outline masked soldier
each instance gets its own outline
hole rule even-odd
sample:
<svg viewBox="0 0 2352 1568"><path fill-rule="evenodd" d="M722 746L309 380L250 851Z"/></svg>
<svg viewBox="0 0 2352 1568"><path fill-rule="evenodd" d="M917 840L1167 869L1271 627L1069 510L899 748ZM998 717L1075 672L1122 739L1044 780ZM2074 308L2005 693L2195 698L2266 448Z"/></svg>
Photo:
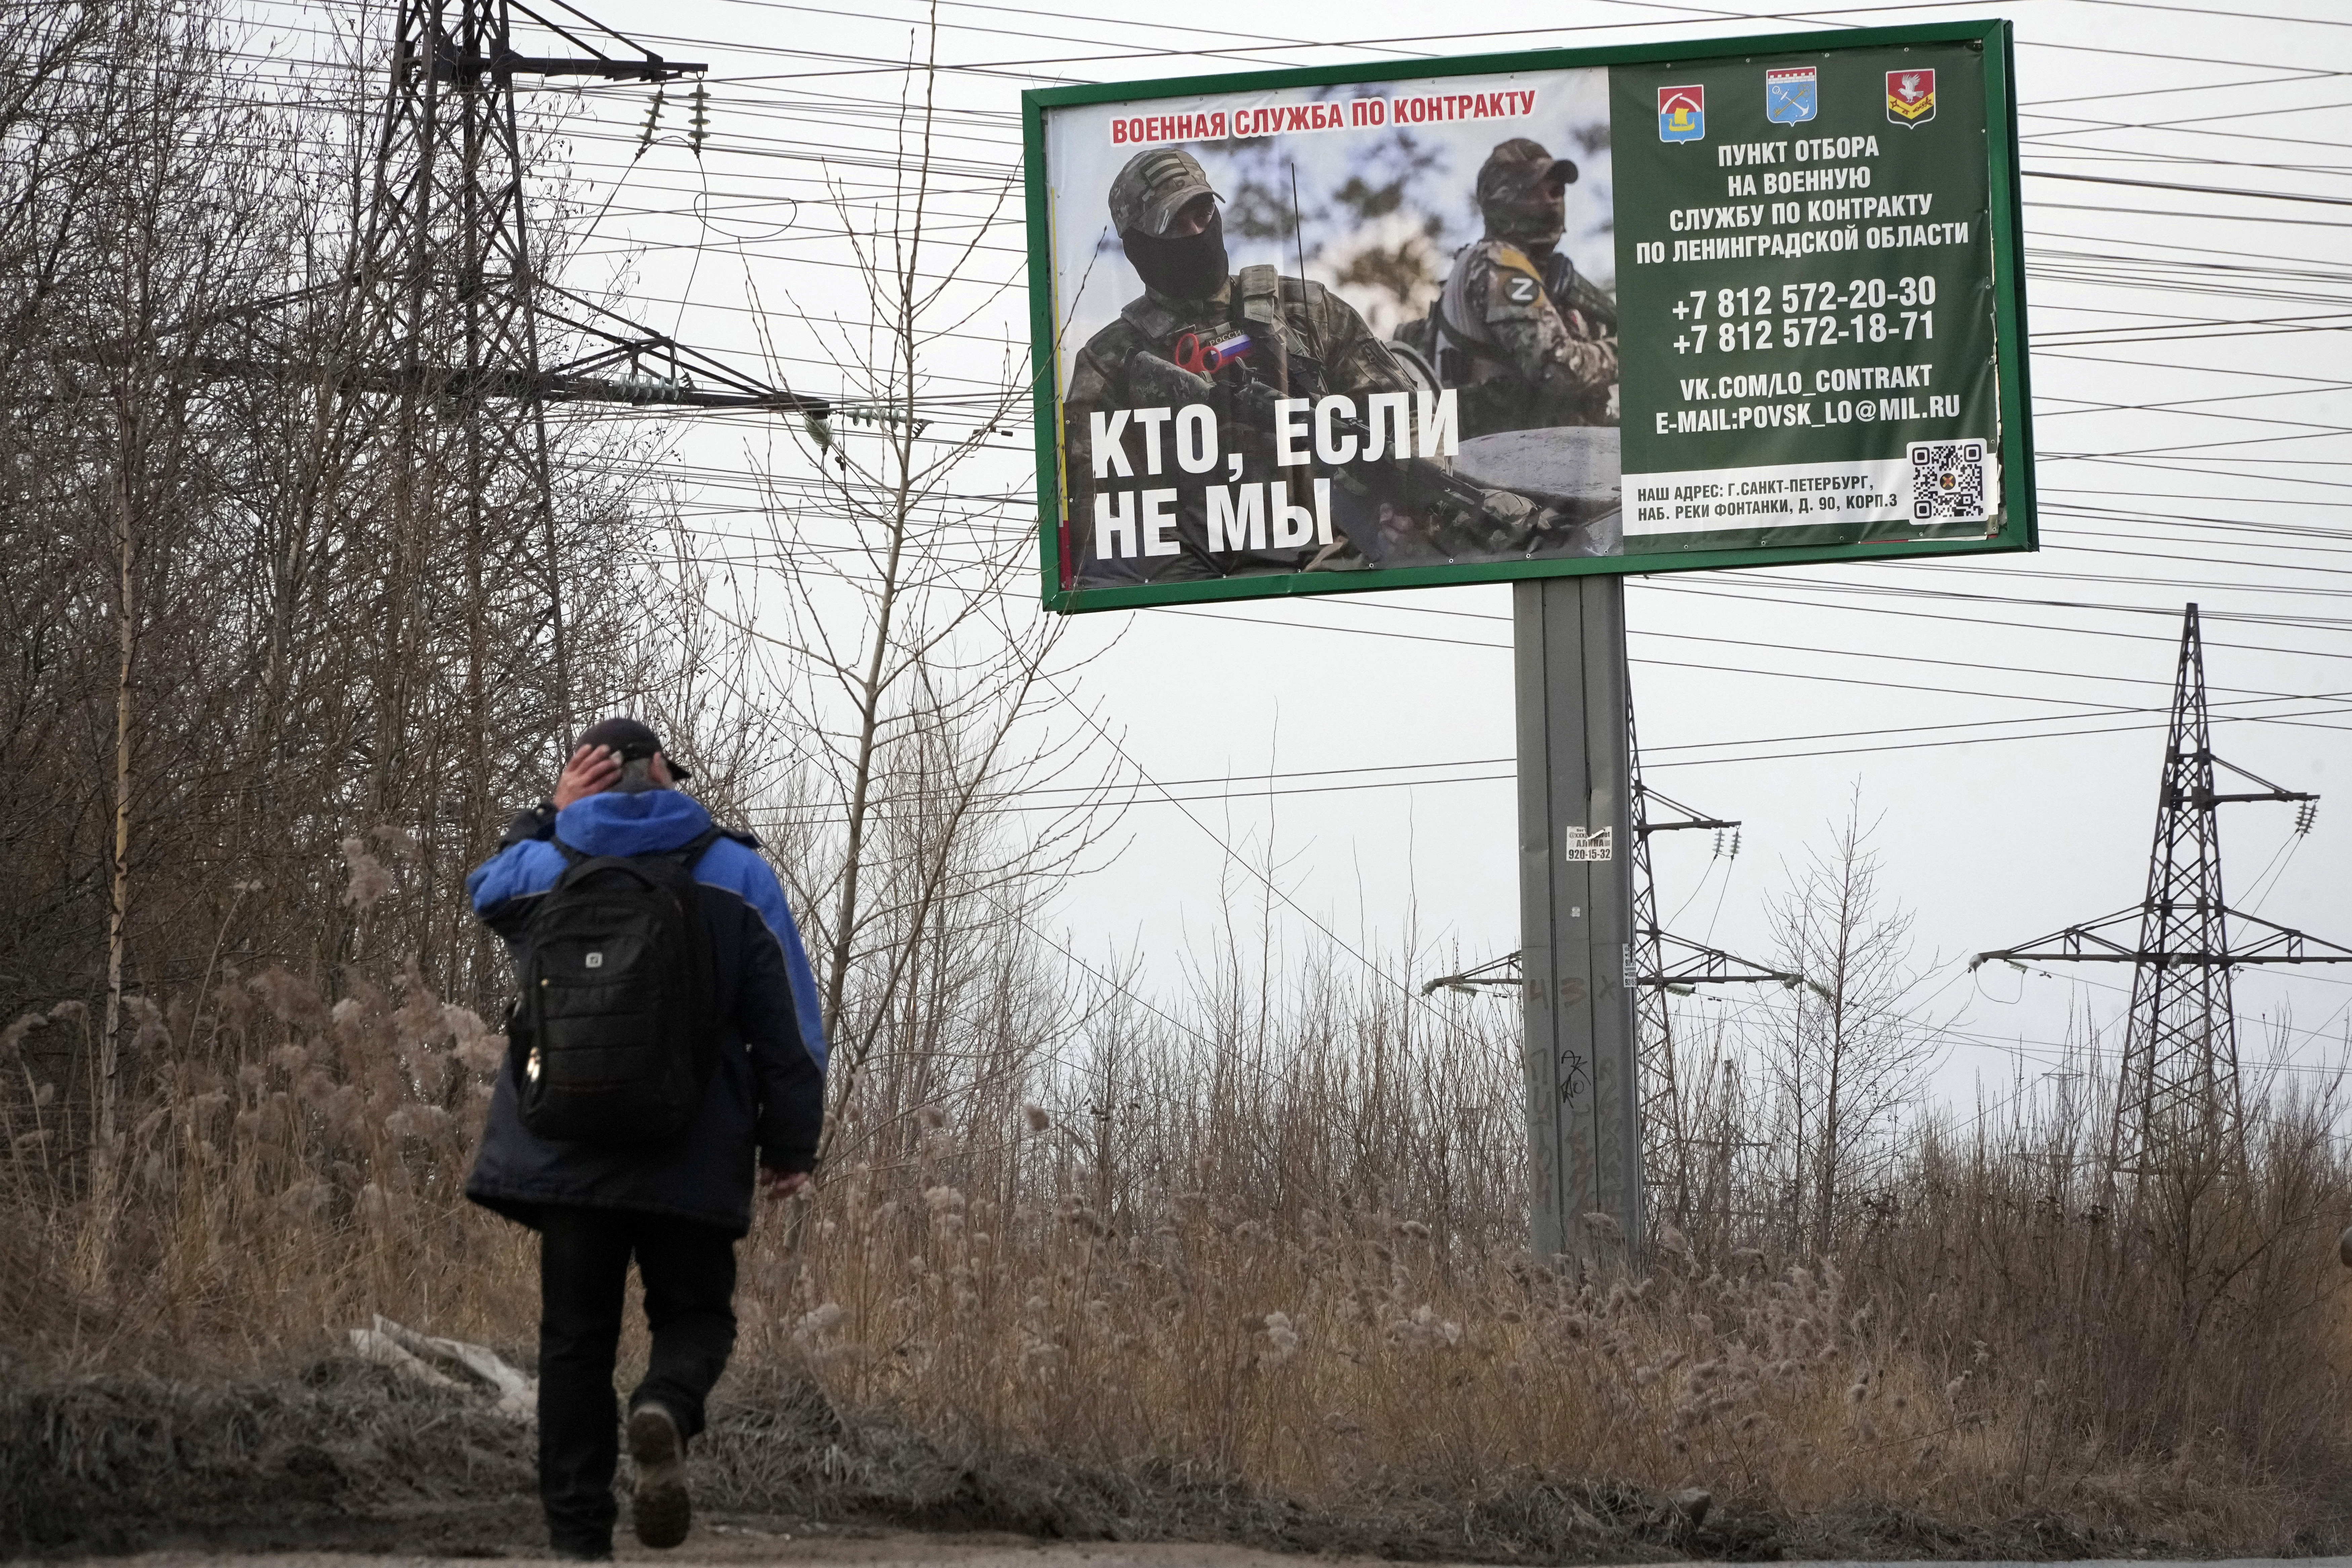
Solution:
<svg viewBox="0 0 2352 1568"><path fill-rule="evenodd" d="M1351 307L1322 286L1260 264L1230 273L1216 193L1190 153L1165 147L1137 153L1115 178L1108 198L1114 230L1146 289L1077 353L1063 407L1069 528L1063 558L1076 583L1087 585L1348 567L1487 552L1511 536L1558 526L1540 508L1506 492L1481 492L1454 479L1442 465L1388 450L1381 462L1277 464L1274 401L1347 395L1362 418L1370 394L1412 394L1415 385ZM1330 536L1286 545L1270 516L1263 547L1210 546L1205 489L1282 482L1290 507L1310 507L1317 479L1329 479ZM1160 534L1160 552L1136 549L1129 534L1107 535L1113 548L1098 554L1096 495L1132 506L1141 486L1176 489L1172 529ZM1214 466L1200 473L1180 469L1176 450L1183 436L1171 414L1203 404L1214 414ZM1214 342L1239 351L1222 368L1202 363L1196 346ZM1096 451L1097 438L1117 442L1118 454ZM1371 431L1354 431L1361 450Z"/></svg>
<svg viewBox="0 0 2352 1568"><path fill-rule="evenodd" d="M1432 317L1439 374L1445 385L1460 387L1464 437L1517 429L1610 424L1609 390L1620 375L1615 310L1612 298L1579 275L1558 246L1565 227L1564 187L1577 179L1577 167L1529 139L1517 138L1496 146L1478 173L1475 193L1485 222L1485 237L1459 254Z"/></svg>

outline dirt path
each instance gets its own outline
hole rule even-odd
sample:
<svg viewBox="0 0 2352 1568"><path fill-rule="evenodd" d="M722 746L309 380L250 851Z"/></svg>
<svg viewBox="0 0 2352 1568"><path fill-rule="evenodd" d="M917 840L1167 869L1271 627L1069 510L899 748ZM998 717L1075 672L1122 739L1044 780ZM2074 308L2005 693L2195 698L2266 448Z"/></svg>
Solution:
<svg viewBox="0 0 2352 1568"><path fill-rule="evenodd" d="M615 1548L619 1563L664 1563L666 1568L727 1568L748 1563L840 1564L847 1568L1375 1568L1380 1560L1358 1557L1296 1557L1225 1545L1171 1543L1044 1542L1006 1535L963 1535L896 1531L862 1535L798 1535L736 1529L698 1531L687 1546L673 1553L648 1552L625 1538ZM320 1553L213 1554L198 1552L162 1552L125 1557L77 1560L89 1568L421 1568L446 1563L450 1568L478 1568L480 1558Z"/></svg>
<svg viewBox="0 0 2352 1568"><path fill-rule="evenodd" d="M1047 1542L998 1534L936 1534L907 1531L803 1535L724 1526L698 1531L687 1547L674 1554L647 1552L625 1537L616 1551L622 1563L665 1563L668 1568L699 1568L754 1563L853 1565L856 1568L1378 1568L1383 1560L1354 1556L1288 1556L1222 1544ZM475 1568L482 1559L331 1553L222 1553L161 1552L125 1557L73 1560L87 1568ZM2140 1568L2352 1568L2352 1556L2211 1561L2139 1560ZM1811 1563L1808 1568L1919 1568L1916 1563L1832 1562ZM2094 1564L1994 1562L1980 1568L2094 1568ZM1469 1568L1466 1564L1424 1563L1419 1568ZM2095 1568L2114 1568L2114 1560L2097 1560Z"/></svg>
<svg viewBox="0 0 2352 1568"><path fill-rule="evenodd" d="M942 1447L879 1416L844 1416L812 1390L719 1411L696 1454L697 1531L677 1553L648 1553L623 1528L619 1557L632 1568L796 1563L960 1568L1368 1568L1374 1563L1622 1563L1694 1558L1748 1562L1888 1549L1917 1557L1996 1562L2006 1552L2093 1553L2148 1563L2180 1542L2040 1516L1988 1526L1952 1526L1871 1505L1793 1520L1723 1505L1696 1523L1684 1502L1634 1486L1603 1481L1533 1481L1475 1503L1399 1497L1360 1511L1320 1510L1182 1473L1087 1468L1047 1457ZM142 1568L326 1568L545 1558L530 1433L471 1396L417 1390L369 1365L327 1362L305 1375L215 1387L120 1377L0 1384L0 1562L16 1554ZM2308 1558L2305 1564L2352 1568L2352 1558Z"/></svg>

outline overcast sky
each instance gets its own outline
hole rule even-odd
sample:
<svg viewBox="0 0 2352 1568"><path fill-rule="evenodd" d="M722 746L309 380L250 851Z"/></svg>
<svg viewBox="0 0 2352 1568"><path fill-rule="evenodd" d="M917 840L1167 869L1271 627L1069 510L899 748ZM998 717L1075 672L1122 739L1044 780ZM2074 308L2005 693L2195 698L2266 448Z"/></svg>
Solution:
<svg viewBox="0 0 2352 1568"><path fill-rule="evenodd" d="M943 136L933 205L943 235L988 208L1018 160L1018 91L1026 85L2007 15L2018 22L2042 552L2026 556L1635 578L1628 586L1637 709L1651 785L1743 827L1733 859L1705 832L1661 836L1658 901L1669 929L1761 956L1770 944L1764 905L1858 795L1892 893L1917 914L1918 1005L1950 1048L1937 1088L1964 1104L2049 1067L2074 1016L2113 1023L2128 992L2127 966L1968 973L1965 957L2136 904L2142 893L2181 605L2203 605L2221 753L2290 788L2352 787L2352 489L2344 333L2352 321L2352 16L2337 0L2267 0L2259 16L2199 5L2072 0L1790 11L1576 0L1544 5L1194 1L1164 8L1060 3L939 5ZM1517 946L1508 590L1500 586L1092 616L1076 628L1083 689L1116 724L1139 790L1115 855L1072 887L1059 917L1085 952L1139 952L1146 988L1178 984L1181 950L1211 934L1222 894L1268 864L1296 908L1276 912L1295 946L1320 921L1405 982ZM683 146L684 95L672 90L659 140L636 158L646 89L541 96L571 114L575 195L600 215L583 265L620 274L646 321L714 350L749 345L751 289L816 314L858 308L829 181L856 202L891 180L893 121L924 7L869 0L856 14L768 0L583 0L583 10L674 58L711 61L710 139L698 161ZM2225 807L2226 882L2234 905L2352 944L2352 795L2331 795L2303 838L2288 805ZM2240 977L2247 1056L2283 1041L2306 1069L2340 1061L2352 1003L2352 968ZM970 290L963 351L982 378L1028 333L1018 200L982 236L977 271L1008 288ZM692 420L678 428L676 465L715 551L726 551L746 437L740 426ZM973 477L974 492L1027 484L1026 422ZM359 6L281 3L255 13L298 28L354 25ZM1034 557L1026 512L973 543ZM827 366L787 362L806 391L834 393ZM799 322L770 319L783 353L810 353ZM317 31L285 31L281 55L319 47ZM1772 996L1732 992L1710 1007L1769 1006Z"/></svg>

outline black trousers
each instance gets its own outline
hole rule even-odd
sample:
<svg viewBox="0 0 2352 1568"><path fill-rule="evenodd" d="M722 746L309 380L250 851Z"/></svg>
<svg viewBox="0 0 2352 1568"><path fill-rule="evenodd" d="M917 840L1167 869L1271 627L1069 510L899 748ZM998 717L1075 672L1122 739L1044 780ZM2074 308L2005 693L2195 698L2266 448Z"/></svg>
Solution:
<svg viewBox="0 0 2352 1568"><path fill-rule="evenodd" d="M731 1302L736 1275L733 1237L720 1228L648 1214L550 1205L540 1215L542 1310L538 1394L540 1487L552 1542L558 1549L608 1551L618 1510L613 1486L617 1463L619 1422L613 1383L629 1261L637 1261L652 1341L649 1366L627 1406L657 1401L676 1416L686 1437L702 1430L706 1397L725 1367L737 1331Z"/></svg>

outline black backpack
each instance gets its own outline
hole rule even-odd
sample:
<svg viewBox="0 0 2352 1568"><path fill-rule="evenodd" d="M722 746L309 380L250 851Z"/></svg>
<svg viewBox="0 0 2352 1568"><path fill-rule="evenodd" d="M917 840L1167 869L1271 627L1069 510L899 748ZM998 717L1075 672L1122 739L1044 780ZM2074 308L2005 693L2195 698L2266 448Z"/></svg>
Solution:
<svg viewBox="0 0 2352 1568"><path fill-rule="evenodd" d="M520 996L513 1019L515 1085L521 1122L530 1131L551 1140L610 1144L644 1142L677 1134L694 1119L717 1062L714 963L690 868L721 832L713 828L675 852L635 857L589 857L556 841L569 866L533 911L523 935Z"/></svg>

